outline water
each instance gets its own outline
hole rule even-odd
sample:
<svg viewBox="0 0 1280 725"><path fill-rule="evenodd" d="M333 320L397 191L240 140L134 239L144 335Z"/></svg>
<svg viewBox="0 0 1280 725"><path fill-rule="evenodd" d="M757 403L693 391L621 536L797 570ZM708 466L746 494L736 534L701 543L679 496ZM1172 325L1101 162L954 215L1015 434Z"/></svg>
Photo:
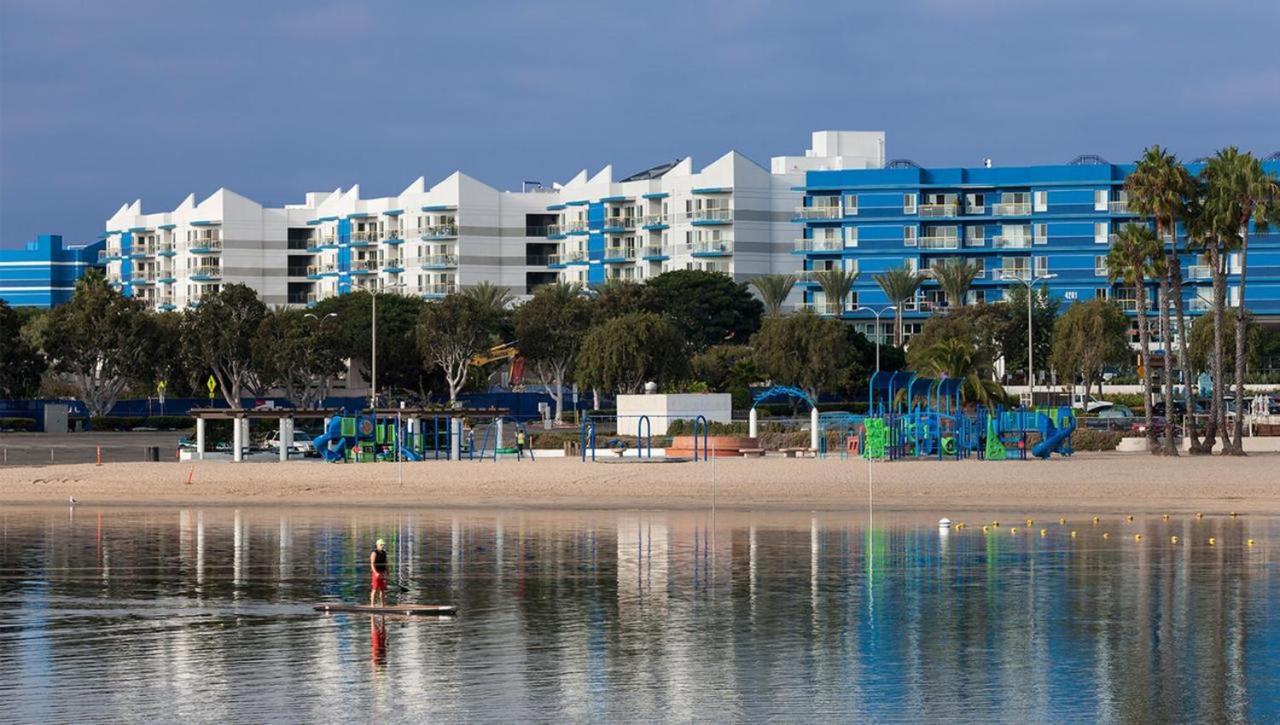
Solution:
<svg viewBox="0 0 1280 725"><path fill-rule="evenodd" d="M1280 717L1279 519L1219 517L1090 522L1080 516L1060 527L1055 513L1025 532L1009 534L1009 522L985 535L977 525L992 516L947 514L970 525L942 537L932 520L878 515L869 533L865 513L792 514L702 513L171 508L46 510L9 507L0 516L0 721L297 721L514 719L601 720L930 720L1277 721ZM460 613L450 621L422 621L313 613L312 603L366 599L368 547L378 535L388 540L395 578L412 589L405 601L457 603Z"/></svg>

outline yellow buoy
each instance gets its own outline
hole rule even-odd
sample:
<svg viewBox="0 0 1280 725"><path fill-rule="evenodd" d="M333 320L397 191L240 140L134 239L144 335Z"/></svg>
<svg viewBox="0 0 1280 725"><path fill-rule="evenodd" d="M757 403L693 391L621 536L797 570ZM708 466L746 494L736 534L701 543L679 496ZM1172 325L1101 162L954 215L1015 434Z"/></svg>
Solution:
<svg viewBox="0 0 1280 725"><path fill-rule="evenodd" d="M999 527L1000 525L998 521L993 521L992 524L993 527Z"/></svg>
<svg viewBox="0 0 1280 725"><path fill-rule="evenodd" d="M1042 528L1040 531L1040 535L1044 538L1047 534L1047 530Z"/></svg>
<svg viewBox="0 0 1280 725"><path fill-rule="evenodd" d="M1135 534L1135 541L1141 541L1142 539L1142 535L1140 534Z"/></svg>
<svg viewBox="0 0 1280 725"><path fill-rule="evenodd" d="M1135 519L1133 515L1129 515L1125 518L1127 522L1131 522Z"/></svg>
<svg viewBox="0 0 1280 725"><path fill-rule="evenodd" d="M1073 530L1070 534L1071 538L1076 538L1077 536L1077 532Z"/></svg>
<svg viewBox="0 0 1280 725"><path fill-rule="evenodd" d="M1100 517L1096 516L1094 516L1092 520L1093 525L1098 525L1100 521Z"/></svg>
<svg viewBox="0 0 1280 725"><path fill-rule="evenodd" d="M1162 517L1162 519L1167 521L1169 519L1169 515L1167 514L1163 514Z"/></svg>
<svg viewBox="0 0 1280 725"><path fill-rule="evenodd" d="M1234 511L1233 510L1230 514L1230 515L1232 518L1236 518L1238 515L1238 513Z"/></svg>
<svg viewBox="0 0 1280 725"><path fill-rule="evenodd" d="M1103 534L1103 538L1106 539L1110 538L1109 537L1109 533L1108 532L1104 532Z"/></svg>
<svg viewBox="0 0 1280 725"><path fill-rule="evenodd" d="M1065 517L1060 517L1059 522L1060 525L1064 525L1065 523Z"/></svg>
<svg viewBox="0 0 1280 725"><path fill-rule="evenodd" d="M1255 540L1253 539L1248 539L1247 542L1247 546L1251 547L1255 545Z"/></svg>
<svg viewBox="0 0 1280 725"><path fill-rule="evenodd" d="M1011 527L1010 529L1010 533L1014 535L1016 535L1018 531L1017 527Z"/></svg>
<svg viewBox="0 0 1280 725"><path fill-rule="evenodd" d="M1196 518L1198 519L1202 519L1203 517L1203 513L1196 512Z"/></svg>
<svg viewBox="0 0 1280 725"><path fill-rule="evenodd" d="M1033 520L1031 519L1027 519L1026 522L1027 527L1029 528L1033 526Z"/></svg>
<svg viewBox="0 0 1280 725"><path fill-rule="evenodd" d="M1211 536L1208 540L1208 544L1211 545L1215 545L1216 543L1216 539L1212 537Z"/></svg>
<svg viewBox="0 0 1280 725"><path fill-rule="evenodd" d="M988 533L989 531L989 527L985 525L983 526L982 527L982 532L984 533Z"/></svg>
<svg viewBox="0 0 1280 725"><path fill-rule="evenodd" d="M1175 536L1171 536L1171 543L1176 544L1178 543L1178 536L1174 535Z"/></svg>

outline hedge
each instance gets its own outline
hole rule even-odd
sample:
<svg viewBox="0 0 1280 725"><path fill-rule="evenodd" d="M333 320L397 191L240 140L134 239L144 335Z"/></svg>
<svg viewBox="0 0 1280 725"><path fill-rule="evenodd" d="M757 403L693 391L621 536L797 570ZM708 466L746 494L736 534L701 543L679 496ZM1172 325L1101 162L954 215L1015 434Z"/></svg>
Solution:
<svg viewBox="0 0 1280 725"><path fill-rule="evenodd" d="M36 430L36 422L34 419L14 417L0 417L0 430L19 432L31 432Z"/></svg>
<svg viewBox="0 0 1280 725"><path fill-rule="evenodd" d="M187 429L194 427L194 419L184 416L156 416L148 417L105 416L91 418L90 423L94 431L126 431L141 427L150 427L165 430Z"/></svg>

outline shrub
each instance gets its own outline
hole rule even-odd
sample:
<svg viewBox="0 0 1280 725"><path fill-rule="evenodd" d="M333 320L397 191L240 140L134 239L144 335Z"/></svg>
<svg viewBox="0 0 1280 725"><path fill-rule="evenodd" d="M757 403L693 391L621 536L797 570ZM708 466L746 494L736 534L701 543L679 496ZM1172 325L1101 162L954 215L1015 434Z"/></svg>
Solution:
<svg viewBox="0 0 1280 725"><path fill-rule="evenodd" d="M1122 437L1119 432L1093 430L1085 428L1079 428L1071 435L1071 444L1074 449L1080 451L1115 451Z"/></svg>
<svg viewBox="0 0 1280 725"><path fill-rule="evenodd" d="M19 432L30 432L36 430L36 422L34 419L13 417L0 417L0 430Z"/></svg>

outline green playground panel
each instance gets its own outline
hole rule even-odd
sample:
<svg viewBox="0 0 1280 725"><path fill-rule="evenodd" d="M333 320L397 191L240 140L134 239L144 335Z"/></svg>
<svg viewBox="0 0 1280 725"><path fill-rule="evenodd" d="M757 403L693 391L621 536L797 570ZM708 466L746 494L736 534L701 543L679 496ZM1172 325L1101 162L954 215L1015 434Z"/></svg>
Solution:
<svg viewBox="0 0 1280 725"><path fill-rule="evenodd" d="M887 444L888 432L886 423L883 418L867 418L864 423L864 437L865 443L863 451L863 456L868 458L881 459L885 457Z"/></svg>
<svg viewBox="0 0 1280 725"><path fill-rule="evenodd" d="M988 427L985 451L985 459L990 460L999 461L1006 460L1008 455L1007 450L1001 440L993 419L988 419Z"/></svg>
<svg viewBox="0 0 1280 725"><path fill-rule="evenodd" d="M341 420L340 432L343 437L356 437L356 419L353 417L342 417Z"/></svg>

